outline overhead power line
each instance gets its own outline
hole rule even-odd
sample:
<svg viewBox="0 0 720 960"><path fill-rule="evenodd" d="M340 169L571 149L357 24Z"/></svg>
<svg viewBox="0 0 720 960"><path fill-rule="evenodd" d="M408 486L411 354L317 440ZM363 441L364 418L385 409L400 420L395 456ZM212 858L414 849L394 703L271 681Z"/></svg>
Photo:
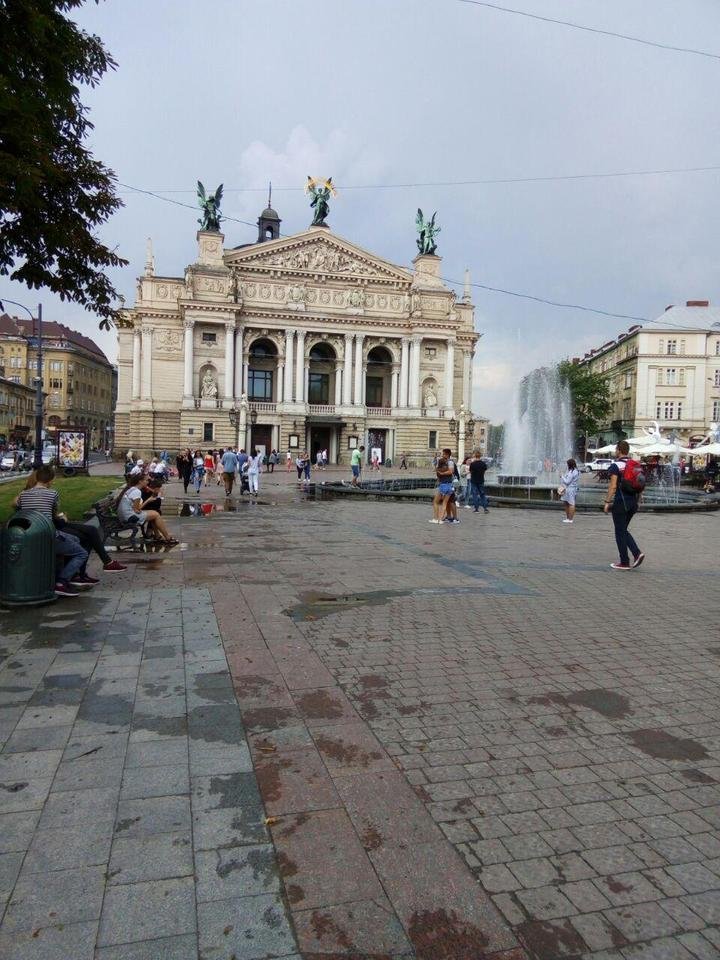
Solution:
<svg viewBox="0 0 720 960"><path fill-rule="evenodd" d="M720 54L698 49L668 44L622 33L589 26L566 20L533 13L508 7L485 0L457 0L457 2L490 9L543 22L562 26L594 34L623 40L669 51L694 55L712 59L720 60Z"/></svg>
<svg viewBox="0 0 720 960"><path fill-rule="evenodd" d="M524 299L561 309L571 309L591 313L616 319L630 320L639 323L662 323L661 319L654 320L644 317L625 314L591 306L557 301L529 293L500 288L476 282L470 282L471 287L507 296ZM120 185L137 194L149 196L162 201L196 211L196 206L179 201L156 192L132 186L118 181ZM223 219L253 227L257 225L241 219L223 215ZM445 277L441 277L444 282L457 287L463 287L465 282ZM282 233L283 237L289 236Z"/></svg>
<svg viewBox="0 0 720 960"><path fill-rule="evenodd" d="M682 174L687 173L712 172L720 171L720 165L693 166L692 167L604 172L559 175L489 178L436 181L341 185L340 190L379 190L417 188L534 183L609 179ZM119 184L136 192L145 192L151 195L162 194L195 194L193 189L159 189L155 191L141 191L123 184ZM267 193L267 187L248 187L244 188L224 187L224 193ZM302 185L290 186L273 186L273 192L288 192L305 190Z"/></svg>

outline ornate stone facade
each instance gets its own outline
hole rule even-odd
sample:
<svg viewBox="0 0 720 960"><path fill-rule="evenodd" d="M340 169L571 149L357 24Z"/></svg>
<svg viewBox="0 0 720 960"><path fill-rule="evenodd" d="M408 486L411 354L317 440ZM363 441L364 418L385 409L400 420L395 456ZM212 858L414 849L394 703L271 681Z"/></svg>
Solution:
<svg viewBox="0 0 720 960"><path fill-rule="evenodd" d="M396 459L402 452L422 460L442 446L454 446L451 426L462 405L469 411L472 397L472 359L478 339L468 287L460 300L441 280L439 256L418 255L413 273L390 263L320 227L313 227L299 234L226 250L222 233L198 232L198 260L186 268L183 277L156 277L151 259L138 283L137 304L125 312L128 325L119 329L119 392L116 419L116 447L147 451L182 447L263 446L268 449L328 450L330 462L347 462L355 443L382 450L382 457ZM243 437L229 419L245 394L250 402L250 421ZM475 441L482 444L485 424L477 420Z"/></svg>

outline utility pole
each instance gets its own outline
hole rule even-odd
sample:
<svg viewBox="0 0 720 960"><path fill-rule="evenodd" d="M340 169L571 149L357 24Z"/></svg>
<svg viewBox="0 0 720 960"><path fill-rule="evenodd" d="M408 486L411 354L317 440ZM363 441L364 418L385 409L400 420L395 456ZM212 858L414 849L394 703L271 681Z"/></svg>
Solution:
<svg viewBox="0 0 720 960"><path fill-rule="evenodd" d="M5 302L25 310L33 324L33 333L37 323L37 345L35 385L36 389L35 416L35 447L33 465L33 469L39 469L43 464L42 455L43 405L43 361L42 338L42 305L39 303L37 318L33 317L31 311L24 305L18 302L3 298ZM0 311L5 309L3 300L0 300Z"/></svg>
<svg viewBox="0 0 720 960"><path fill-rule="evenodd" d="M35 426L35 447L33 467L36 470L43 466L42 452L43 412L43 375L42 322L42 305L39 303L37 318L37 340L36 373Z"/></svg>

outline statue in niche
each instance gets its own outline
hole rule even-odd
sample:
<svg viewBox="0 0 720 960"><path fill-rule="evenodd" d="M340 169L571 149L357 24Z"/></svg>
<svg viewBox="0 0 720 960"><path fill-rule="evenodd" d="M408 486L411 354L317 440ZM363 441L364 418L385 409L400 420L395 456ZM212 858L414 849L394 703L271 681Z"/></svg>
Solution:
<svg viewBox="0 0 720 960"><path fill-rule="evenodd" d="M417 246L420 254L435 254L437 246L436 237L441 231L441 227L435 223L436 211L429 221L424 219L422 210L418 208L416 220L416 225L418 232L418 236L416 240Z"/></svg>
<svg viewBox="0 0 720 960"><path fill-rule="evenodd" d="M437 407L438 401L434 386L435 385L431 383L426 385L424 400L424 406L427 408Z"/></svg>
<svg viewBox="0 0 720 960"><path fill-rule="evenodd" d="M202 212L202 218L198 222L202 231L219 232L222 218L220 212L220 205L223 193L223 184L220 184L214 194L206 195L205 188L201 181L197 181L197 196L199 205Z"/></svg>
<svg viewBox="0 0 720 960"><path fill-rule="evenodd" d="M215 399L218 394L217 384L215 378L210 370L208 368L203 376L201 390L201 397L204 399Z"/></svg>

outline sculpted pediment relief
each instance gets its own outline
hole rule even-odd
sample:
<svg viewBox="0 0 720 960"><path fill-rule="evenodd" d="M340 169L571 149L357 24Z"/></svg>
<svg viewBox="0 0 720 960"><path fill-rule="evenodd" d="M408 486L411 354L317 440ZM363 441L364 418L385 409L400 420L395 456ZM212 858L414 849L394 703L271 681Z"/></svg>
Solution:
<svg viewBox="0 0 720 960"><path fill-rule="evenodd" d="M322 230L316 230L283 240L263 243L242 250L226 252L225 259L227 266L233 267L241 273L254 271L263 272L271 271L286 274L315 274L327 277L372 279L405 283L411 282L412 274Z"/></svg>

